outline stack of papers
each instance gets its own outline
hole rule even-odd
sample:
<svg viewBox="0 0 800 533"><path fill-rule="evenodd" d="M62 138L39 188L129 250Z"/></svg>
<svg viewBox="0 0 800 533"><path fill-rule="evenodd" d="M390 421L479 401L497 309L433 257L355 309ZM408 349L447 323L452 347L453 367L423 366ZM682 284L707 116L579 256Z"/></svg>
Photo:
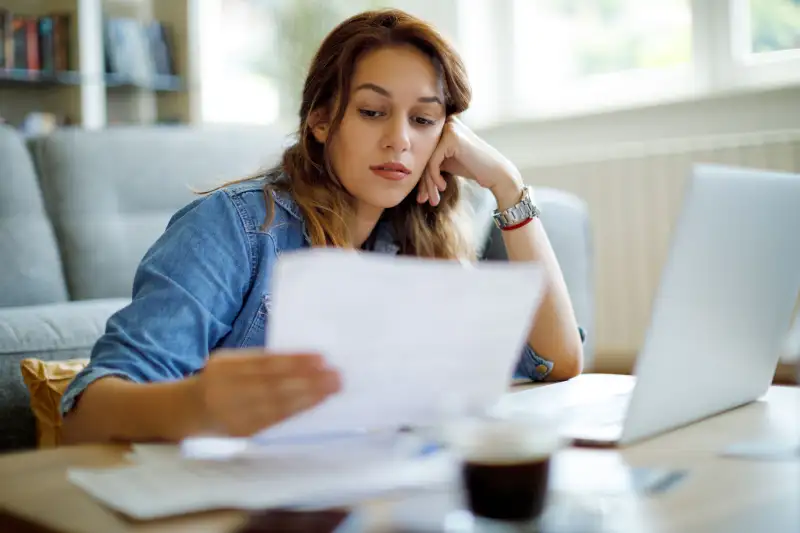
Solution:
<svg viewBox="0 0 800 533"><path fill-rule="evenodd" d="M492 405L505 394L541 298L542 280L539 265L528 263L483 263L472 268L457 262L387 256L332 249L319 249L283 254L274 270L266 346L274 352L318 352L342 374L342 391L319 406L247 439L195 438L182 442L182 449L167 447L134 450L135 465L111 470L74 469L68 479L111 508L139 520L218 508L260 509L272 506L307 505L338 498L360 498L385 491L442 483L452 479L452 466L444 454L422 454L419 447L397 439L398 428L437 428L452 406Z"/></svg>
<svg viewBox="0 0 800 533"><path fill-rule="evenodd" d="M220 460L189 460L182 458L179 449L138 447L131 456L136 464L119 468L105 469L70 469L68 479L105 505L129 517L140 520L154 519L215 509L236 509L253 510L274 507L321 507L350 504L381 494L451 484L455 478L455 464L447 453L401 458L381 449L375 442L349 443L347 450L332 448L324 453L310 453L287 456L265 454L259 458L243 457Z"/></svg>

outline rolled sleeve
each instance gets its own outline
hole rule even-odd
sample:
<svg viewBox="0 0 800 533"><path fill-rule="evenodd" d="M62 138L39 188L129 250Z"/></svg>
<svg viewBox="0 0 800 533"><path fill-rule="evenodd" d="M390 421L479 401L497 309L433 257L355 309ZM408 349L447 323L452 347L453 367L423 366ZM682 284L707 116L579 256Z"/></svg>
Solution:
<svg viewBox="0 0 800 533"><path fill-rule="evenodd" d="M139 383L175 380L191 375L203 367L208 354L230 330L252 279L252 246L236 205L223 190L187 205L171 219L165 231L145 255L138 267L134 278L132 302L109 317L104 333L93 347L89 364L72 380L61 399L60 410L64 416L74 407L82 392L93 382L103 377L114 376Z"/></svg>
<svg viewBox="0 0 800 533"><path fill-rule="evenodd" d="M513 376L516 379L529 379L535 381L544 381L553 370L554 363L538 355L528 343L525 343L524 347ZM586 335L584 329L579 326L579 332L582 344L585 341Z"/></svg>

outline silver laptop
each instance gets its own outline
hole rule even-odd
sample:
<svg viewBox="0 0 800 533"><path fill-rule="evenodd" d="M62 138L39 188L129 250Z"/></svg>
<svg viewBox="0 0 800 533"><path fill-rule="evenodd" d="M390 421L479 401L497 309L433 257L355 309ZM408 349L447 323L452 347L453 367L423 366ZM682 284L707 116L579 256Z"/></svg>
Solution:
<svg viewBox="0 0 800 533"><path fill-rule="evenodd" d="M800 175L709 165L696 165L690 177L681 211L673 234L669 258L665 265L646 338L635 367L636 383L631 392L617 395L603 403L577 407L565 428L565 436L577 444L606 446L627 445L757 400L770 386L789 327L800 287Z"/></svg>

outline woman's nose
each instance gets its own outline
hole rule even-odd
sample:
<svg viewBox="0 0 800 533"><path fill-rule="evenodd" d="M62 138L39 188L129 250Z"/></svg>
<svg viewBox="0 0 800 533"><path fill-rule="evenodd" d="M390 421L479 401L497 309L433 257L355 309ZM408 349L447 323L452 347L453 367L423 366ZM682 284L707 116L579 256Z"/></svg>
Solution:
<svg viewBox="0 0 800 533"><path fill-rule="evenodd" d="M407 151L410 147L410 134L408 122L403 118L397 117L386 122L386 129L384 133L383 148L389 148L397 152Z"/></svg>

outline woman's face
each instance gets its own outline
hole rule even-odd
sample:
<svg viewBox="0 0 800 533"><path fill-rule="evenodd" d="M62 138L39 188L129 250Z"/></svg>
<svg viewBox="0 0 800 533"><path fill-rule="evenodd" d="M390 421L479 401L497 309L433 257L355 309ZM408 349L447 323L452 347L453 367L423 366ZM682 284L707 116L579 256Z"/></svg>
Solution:
<svg viewBox="0 0 800 533"><path fill-rule="evenodd" d="M429 58L416 48L408 46L382 48L368 53L358 62L353 77L348 105L339 129L331 139L327 139L322 130L315 128L317 138L328 142L333 168L345 189L359 201L359 209L369 208L380 210L398 205L416 186L439 140L446 119L443 92L435 69Z"/></svg>

